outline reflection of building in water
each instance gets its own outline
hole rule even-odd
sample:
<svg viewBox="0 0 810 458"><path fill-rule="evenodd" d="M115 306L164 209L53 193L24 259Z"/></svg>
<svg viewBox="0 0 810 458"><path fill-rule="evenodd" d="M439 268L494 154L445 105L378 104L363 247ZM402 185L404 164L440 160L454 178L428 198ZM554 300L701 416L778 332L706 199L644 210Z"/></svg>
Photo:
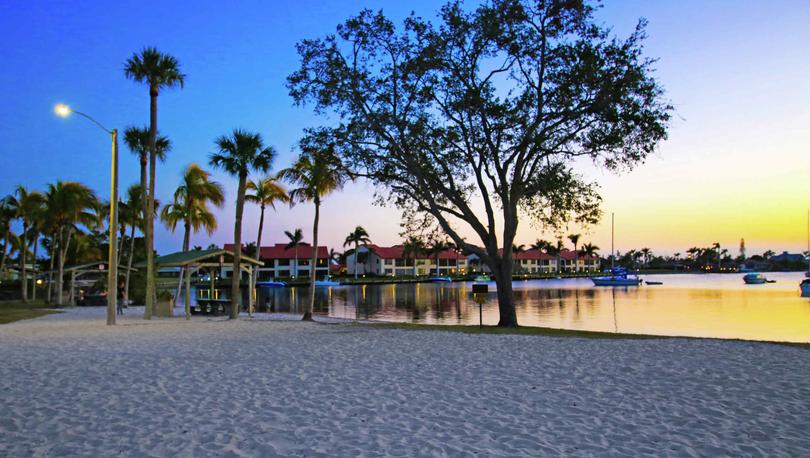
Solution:
<svg viewBox="0 0 810 458"><path fill-rule="evenodd" d="M557 256L533 249L513 254L515 266L514 274L543 274L561 272L571 272L575 271L584 272L597 272L601 269L599 256L593 255L588 255L581 253L577 255L571 250L563 249ZM469 259L471 270L480 270L484 272L489 272L489 268L479 260L477 256L471 255Z"/></svg>

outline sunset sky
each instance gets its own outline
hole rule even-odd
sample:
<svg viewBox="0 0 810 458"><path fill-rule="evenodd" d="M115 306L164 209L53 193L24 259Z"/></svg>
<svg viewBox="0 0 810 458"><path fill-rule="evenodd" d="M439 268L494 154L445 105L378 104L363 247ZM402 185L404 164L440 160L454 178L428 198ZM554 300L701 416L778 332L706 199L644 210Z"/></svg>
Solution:
<svg viewBox="0 0 810 458"><path fill-rule="evenodd" d="M103 196L108 196L109 138L83 119L54 117L53 104L63 102L92 115L111 128L148 124L148 88L123 78L124 60L148 44L177 57L187 75L185 89L165 91L159 98L159 129L173 140L174 148L158 171L157 196L167 203L185 165L195 161L206 167L214 138L237 127L260 132L280 153L273 169L285 168L295 155L294 146L303 129L323 122L307 107L293 107L283 82L298 65L295 42L333 32L336 24L364 7L379 8L398 20L412 11L431 18L442 2L425 0L395 1L302 0L295 2L241 2L199 1L184 8L175 2L130 1L79 5L65 1L3 2L0 6L0 33L2 37L0 84L4 91L0 114L0 194L10 193L18 183L38 190L58 179L83 181ZM736 255L740 238L745 238L749 254L767 249L795 251L806 250L807 210L810 206L810 53L810 3L803 1L744 2L734 1L607 1L596 17L625 37L641 16L649 20L646 55L658 58L656 75L676 109L669 136L653 157L630 173L616 176L583 163L579 171L601 183L605 217L601 225L585 229L571 228L606 251L610 248L610 212L616 212L616 249L649 247L663 255L717 242ZM399 211L372 206L372 186L360 182L325 200L322 212L322 241L337 248L354 225L364 225L377 245L399 243ZM268 214L263 241L283 241L283 230L302 227L310 240L312 205L302 205ZM192 238L192 246L232 241L233 204L218 212L220 228L212 238L200 233ZM138 160L121 145L121 187L138 181ZM173 235L160 226L155 248L164 253L181 248L182 233ZM255 240L259 208L246 206L245 240ZM523 221L517 243L553 237ZM235 198L235 180L217 171L214 177L225 184L229 203Z"/></svg>

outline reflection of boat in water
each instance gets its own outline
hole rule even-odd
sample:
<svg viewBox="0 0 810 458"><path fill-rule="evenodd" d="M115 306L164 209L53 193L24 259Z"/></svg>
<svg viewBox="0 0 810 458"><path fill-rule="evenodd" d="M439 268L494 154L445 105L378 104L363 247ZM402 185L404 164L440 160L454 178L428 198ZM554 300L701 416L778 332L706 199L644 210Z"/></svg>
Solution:
<svg viewBox="0 0 810 458"><path fill-rule="evenodd" d="M288 283L281 281L265 281L263 282L257 282L255 283L256 287L265 288L279 288L286 287Z"/></svg>
<svg viewBox="0 0 810 458"><path fill-rule="evenodd" d="M313 284L317 287L323 287L340 286L340 282L336 281L330 279L330 276L326 275L323 280L316 280Z"/></svg>
<svg viewBox="0 0 810 458"><path fill-rule="evenodd" d="M485 275L479 275L474 278L474 283L489 283L493 281L489 276Z"/></svg>
<svg viewBox="0 0 810 458"><path fill-rule="evenodd" d="M429 280L432 282L452 282L452 278L448 277L444 277L438 276L440 277L431 277Z"/></svg>
<svg viewBox="0 0 810 458"><path fill-rule="evenodd" d="M591 278L595 286L639 286L642 281L637 275L628 273L624 268L612 268L610 276Z"/></svg>
<svg viewBox="0 0 810 458"><path fill-rule="evenodd" d="M810 279L804 279L800 284L801 296L804 297L810 297Z"/></svg>
<svg viewBox="0 0 810 458"><path fill-rule="evenodd" d="M776 282L774 281L770 281L764 276L760 273L748 273L743 277L743 281L747 284L762 284Z"/></svg>

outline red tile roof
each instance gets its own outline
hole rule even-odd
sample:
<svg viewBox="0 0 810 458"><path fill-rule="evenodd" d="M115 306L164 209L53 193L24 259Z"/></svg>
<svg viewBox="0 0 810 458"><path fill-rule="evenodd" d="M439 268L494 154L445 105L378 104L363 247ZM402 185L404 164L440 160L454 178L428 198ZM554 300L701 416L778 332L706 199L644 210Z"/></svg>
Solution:
<svg viewBox="0 0 810 458"><path fill-rule="evenodd" d="M286 244L281 243L270 246L262 246L260 252L260 257L262 260L273 259L295 259L296 255L295 248L286 249ZM311 258L312 252L312 246L307 243L300 243L297 248L298 258L301 259ZM329 252L327 247L319 245L317 256L320 260L329 258ZM233 250L234 244L224 244L224 250Z"/></svg>
<svg viewBox="0 0 810 458"><path fill-rule="evenodd" d="M381 247L377 245L371 244L366 246L381 258L384 259L404 259L403 253L404 249L404 245L397 245L389 247ZM466 259L465 256L453 250L448 249L439 254L439 259L455 259L459 260ZM428 255L423 252L414 257L420 259L428 259ZM429 259L435 259L436 255L430 255ZM413 258L414 256L410 255L409 257Z"/></svg>

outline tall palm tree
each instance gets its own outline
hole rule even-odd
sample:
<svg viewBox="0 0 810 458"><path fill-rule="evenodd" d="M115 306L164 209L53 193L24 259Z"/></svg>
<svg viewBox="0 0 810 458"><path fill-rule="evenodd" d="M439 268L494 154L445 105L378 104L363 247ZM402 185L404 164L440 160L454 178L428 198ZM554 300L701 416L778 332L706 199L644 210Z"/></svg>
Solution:
<svg viewBox="0 0 810 458"><path fill-rule="evenodd" d="M32 215L32 221L29 230L33 249L32 258L35 267L39 270L37 265L38 261L37 255L40 242L40 236L45 231L47 222L45 217L46 213L45 201L43 195L41 204L38 208ZM35 275L32 287L32 300L36 301L36 275Z"/></svg>
<svg viewBox="0 0 810 458"><path fill-rule="evenodd" d="M552 246L550 242L546 240L542 239L538 239L529 247L533 250L535 250L543 252L547 252L548 248Z"/></svg>
<svg viewBox="0 0 810 458"><path fill-rule="evenodd" d="M310 278L309 301L304 311L303 320L312 320L312 311L314 307L315 295L315 283L318 243L318 230L320 206L324 197L341 188L350 177L336 153L336 144L330 140L325 130L308 131L299 143L301 153L293 165L279 173L280 178L286 180L296 187L289 192L292 203L301 202L313 202L315 208L313 226L313 234L312 257L310 267Z"/></svg>
<svg viewBox="0 0 810 458"><path fill-rule="evenodd" d="M210 237L217 228L216 216L207 208L209 203L221 208L224 202L224 190L221 184L210 179L210 173L204 170L196 164L192 163L183 172L180 184L174 194L174 202L164 207L161 213L161 220L173 233L181 220L184 225L183 252L189 251L190 245L190 238L192 234L204 229ZM175 297L178 301L184 280L188 283L191 274L190 270L181 268ZM186 301L185 308L186 318L190 320L190 304Z"/></svg>
<svg viewBox="0 0 810 458"><path fill-rule="evenodd" d="M721 246L718 242L714 242L712 245L712 249L716 250L715 251L718 266L718 270L720 269L721 265Z"/></svg>
<svg viewBox="0 0 810 458"><path fill-rule="evenodd" d="M141 205L141 210L139 213L144 219L144 223L142 227L145 228L147 223L145 219L148 212L148 194L149 184L147 174L147 168L149 157L149 139L150 132L148 127L139 128L135 127L128 127L124 133L124 142L132 153L138 155L140 166L140 190L142 195L138 201ZM166 136L157 136L155 143L155 151L157 159L164 163L167 154L171 149L171 142Z"/></svg>
<svg viewBox="0 0 810 458"><path fill-rule="evenodd" d="M354 245L354 276L356 280L358 277L358 271L357 266L359 254L358 249L361 244L365 246L372 242L368 233L362 226L358 226L344 239L343 247Z"/></svg>
<svg viewBox="0 0 810 458"><path fill-rule="evenodd" d="M11 232L11 222L16 218L15 199L13 195L8 195L1 199L0 200L0 235L2 235L3 240L2 251L0 254L0 279L4 278L5 274L5 267L10 240Z"/></svg>
<svg viewBox="0 0 810 458"><path fill-rule="evenodd" d="M578 244L580 237L581 239L581 234L571 234L567 237L574 247L574 271L577 272L579 271L578 260Z"/></svg>
<svg viewBox="0 0 810 458"><path fill-rule="evenodd" d="M436 267L436 275L440 277L440 265L439 267L440 257L441 253L451 248L452 246L448 241L437 237L430 241L430 244L425 248L425 253L428 257L433 256L435 257Z"/></svg>
<svg viewBox="0 0 810 458"><path fill-rule="evenodd" d="M285 188L273 177L267 177L260 179L247 181L246 189L251 192L245 195L245 201L259 205L260 209L260 215L259 224L254 255L255 259L260 260L260 254L265 212L266 207L270 206L274 211L276 202L286 203L290 204L290 198Z"/></svg>
<svg viewBox="0 0 810 458"><path fill-rule="evenodd" d="M643 257L643 262L645 267L647 267L649 263L649 261L652 255L652 251L650 248L644 247L646 248L642 248L639 252Z"/></svg>
<svg viewBox="0 0 810 458"><path fill-rule="evenodd" d="M25 247L29 246L30 242L28 237L30 228L41 214L45 199L41 193L34 191L28 191L24 186L20 185L16 189L11 203L15 211L15 216L22 221L23 229L20 239L20 246ZM21 292L22 302L27 302L28 294L27 256L28 252L27 248L19 251L20 255L19 259L21 274Z"/></svg>
<svg viewBox="0 0 810 458"><path fill-rule="evenodd" d="M304 236L301 228L297 228L292 232L288 231L284 231L285 235L288 237L289 241L287 245L285 245L285 250L294 249L294 269L292 272L292 276L293 278L297 277L298 269L298 245L302 243Z"/></svg>
<svg viewBox="0 0 810 458"><path fill-rule="evenodd" d="M561 237L558 237L555 244L553 245L550 244L546 249L547 254L554 256L556 256L556 270L558 274L562 272L561 259L561 253L564 245Z"/></svg>
<svg viewBox="0 0 810 458"><path fill-rule="evenodd" d="M419 238L415 236L409 236L403 244L403 251L402 256L407 260L413 258L413 276L417 278L417 267L416 260L418 256L426 251L425 243Z"/></svg>
<svg viewBox="0 0 810 458"><path fill-rule="evenodd" d="M54 235L55 249L58 259L58 273L56 285L57 305L61 305L64 276L64 267L71 241L77 230L77 225L81 224L87 227L92 227L95 223L96 217L91 211L97 204L97 198L91 190L81 183L58 181L54 184L50 184L45 195L46 212Z"/></svg>
<svg viewBox="0 0 810 458"><path fill-rule="evenodd" d="M180 70L179 62L173 56L161 53L155 47L146 47L139 53L135 53L126 61L124 71L126 78L148 85L150 100L149 149L149 159L150 179L148 188L147 207L143 213L147 220L145 227L145 237L147 257L146 288L146 300L144 318L151 319L155 295L154 262L154 228L155 196L156 163L157 155L157 101L160 90L177 87L183 88L185 76Z"/></svg>
<svg viewBox="0 0 810 458"><path fill-rule="evenodd" d="M127 253L127 268L125 272L123 303L127 305L129 298L129 291L130 277L135 251L135 234L136 228L143 228L142 205L144 200L143 189L140 184L133 184L126 191L126 199L119 206L119 221L124 229L125 234L127 228L130 228L129 243L129 249ZM126 250L122 249L122 258ZM124 240L123 234L121 239Z"/></svg>
<svg viewBox="0 0 810 458"><path fill-rule="evenodd" d="M236 128L230 137L224 135L214 140L219 152L210 155L210 164L238 178L238 185L235 216L234 235L233 270L231 290L231 310L230 317L234 319L238 318L240 297L241 263L241 244L242 220L248 175L251 170L266 173L270 168L276 153L272 147L265 147L260 134L247 132Z"/></svg>
<svg viewBox="0 0 810 458"><path fill-rule="evenodd" d="M590 242L582 245L580 253L587 258L592 258L598 256L599 247Z"/></svg>

